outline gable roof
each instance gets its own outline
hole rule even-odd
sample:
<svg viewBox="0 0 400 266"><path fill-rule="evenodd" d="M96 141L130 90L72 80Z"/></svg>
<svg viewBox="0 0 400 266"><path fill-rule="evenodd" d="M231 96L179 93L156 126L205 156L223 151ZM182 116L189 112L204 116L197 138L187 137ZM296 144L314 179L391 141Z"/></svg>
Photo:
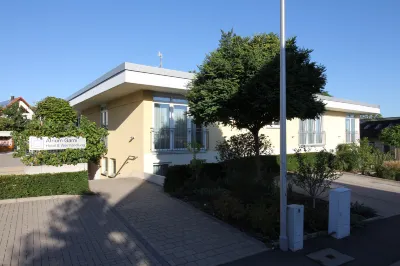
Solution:
<svg viewBox="0 0 400 266"><path fill-rule="evenodd" d="M31 109L32 109L30 105L21 97L17 97L12 100L10 99L5 101L1 101L0 103L0 107L4 107L3 108L10 106L16 102L21 101L22 101Z"/></svg>
<svg viewBox="0 0 400 266"><path fill-rule="evenodd" d="M382 130L388 127L391 127L396 125L400 125L400 117L390 117L388 118L384 118L377 120L375 120L361 121L360 126L360 136L361 138L365 137L372 138L378 138Z"/></svg>

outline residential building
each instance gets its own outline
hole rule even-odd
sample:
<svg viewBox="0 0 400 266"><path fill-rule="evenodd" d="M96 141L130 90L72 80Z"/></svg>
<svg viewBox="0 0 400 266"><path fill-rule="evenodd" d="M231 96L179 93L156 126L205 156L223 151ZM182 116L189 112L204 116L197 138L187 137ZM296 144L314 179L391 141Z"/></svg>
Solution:
<svg viewBox="0 0 400 266"><path fill-rule="evenodd" d="M11 96L9 100L1 101L0 102L0 109L4 109L16 103L25 111L23 115L28 119L32 119L32 117L34 113L32 109L28 103L21 97L17 97ZM13 151L14 147L14 145L11 134L11 131L0 131L0 152L9 152Z"/></svg>
<svg viewBox="0 0 400 266"><path fill-rule="evenodd" d="M34 113L31 107L24 99L25 98L19 97L15 98L14 96L11 96L9 100L1 101L0 102L0 108L6 108L16 103L25 110L24 115L25 115L27 119L32 119L32 117Z"/></svg>
<svg viewBox="0 0 400 266"><path fill-rule="evenodd" d="M195 125L187 115L188 105L185 96L188 89L188 85L195 75L190 73L129 63L123 63L67 98L70 103L76 110L101 126L108 129L109 135L107 139L108 151L101 164L101 172L106 176L142 176L146 174L159 174L170 164L188 164L192 158L186 147L187 143L195 141L202 144L203 148L198 157L209 162L216 161L217 153L215 147L217 142L240 132L234 129L220 125L205 127L201 125ZM326 111L319 119L301 121L297 119L287 121L287 153L293 153L294 149L304 145L316 150L323 148L329 149L335 149L338 144L354 142L359 138L359 115L380 113L380 106L324 96L317 96L326 103ZM279 153L279 124L264 127L260 133L270 137L275 155Z"/></svg>

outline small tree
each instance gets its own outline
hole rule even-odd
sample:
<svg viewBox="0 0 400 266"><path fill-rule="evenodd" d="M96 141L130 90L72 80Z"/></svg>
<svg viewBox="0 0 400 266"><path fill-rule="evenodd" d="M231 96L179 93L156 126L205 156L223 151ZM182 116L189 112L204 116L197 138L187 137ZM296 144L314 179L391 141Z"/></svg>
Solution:
<svg viewBox="0 0 400 266"><path fill-rule="evenodd" d="M46 120L52 120L61 123L67 124L71 122L75 123L77 118L77 114L66 100L54 97L46 97L44 100L40 101L37 105L35 114L38 119L43 121Z"/></svg>
<svg viewBox="0 0 400 266"><path fill-rule="evenodd" d="M380 138L385 144L396 147L396 148L400 148L400 125L395 125L397 126L388 127L382 130L380 137Z"/></svg>
<svg viewBox="0 0 400 266"><path fill-rule="evenodd" d="M373 148L369 143L368 138L362 138L359 142L361 143L360 144L358 148L358 155L359 169L363 175L369 170L370 170L372 164L373 158Z"/></svg>
<svg viewBox="0 0 400 266"><path fill-rule="evenodd" d="M249 37L241 37L231 32L223 32L217 49L206 56L204 61L190 86L187 96L189 103L189 112L196 122L206 124L221 123L239 129L246 129L253 135L257 173L257 177L261 178L260 166L259 131L264 127L280 120L280 40L277 34L260 34ZM326 83L325 67L310 60L312 50L297 47L296 38L292 38L286 41L287 73L287 119L299 118L304 119L313 119L325 112L324 103L317 98L317 94L324 92L324 87Z"/></svg>
<svg viewBox="0 0 400 266"><path fill-rule="evenodd" d="M29 120L27 119L25 115L24 116L25 110L21 107L20 107L18 101L10 106L5 108L1 110L0 125L0 131L14 131L19 132L23 130L26 126Z"/></svg>
<svg viewBox="0 0 400 266"><path fill-rule="evenodd" d="M228 140L226 139L220 142L217 142L216 149L219 155L217 159L220 161L224 161L246 157L256 156L256 152L254 144L254 136L250 133L244 133L240 134L231 136ZM260 155L266 155L272 153L272 146L271 142L268 137L263 134L259 135L258 149Z"/></svg>
<svg viewBox="0 0 400 266"><path fill-rule="evenodd" d="M195 142L190 142L192 143L188 143L187 146L188 150L192 153L192 159L190 162L190 166L192 170L192 176L196 181L199 178L201 170L205 161L206 160L201 160L197 159L197 155L200 151L202 147L203 146L199 143Z"/></svg>
<svg viewBox="0 0 400 266"><path fill-rule="evenodd" d="M42 102L38 102L39 115L36 115L24 130L13 133L13 138L18 149L14 154L15 157L20 157L22 162L28 165L49 165L60 166L66 164L74 164L88 162L93 162L98 163L100 158L107 152L107 148L103 140L108 134L106 129L98 127L95 123L90 121L82 115L78 126L77 122L77 118L73 109L66 101L52 97L48 97ZM29 151L29 136L44 137L53 137L57 138L68 137L81 137L86 138L86 149L70 149L60 150L56 152L50 151ZM58 109L51 110L49 106L58 107L64 110L65 114L61 114Z"/></svg>
<svg viewBox="0 0 400 266"><path fill-rule="evenodd" d="M294 184L301 188L312 198L313 202L313 208L315 208L315 202L318 197L322 195L326 190L330 188L332 182L339 178L342 175L335 171L335 162L334 155L328 152L324 149L316 154L315 158L312 158L303 154L303 152L308 152L308 150L304 148L305 149L297 149L295 155L298 165L297 170L295 174L295 179L293 179Z"/></svg>

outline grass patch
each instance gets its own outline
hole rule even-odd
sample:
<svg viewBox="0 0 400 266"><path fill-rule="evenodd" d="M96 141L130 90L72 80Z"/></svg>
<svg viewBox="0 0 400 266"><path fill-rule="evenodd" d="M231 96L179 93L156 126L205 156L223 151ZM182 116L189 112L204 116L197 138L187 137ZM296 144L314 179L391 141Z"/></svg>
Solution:
<svg viewBox="0 0 400 266"><path fill-rule="evenodd" d="M88 182L88 175L86 171L80 172L59 173L51 174L23 175L6 175L0 176L0 199L20 198L41 196L58 195L86 195L91 194Z"/></svg>

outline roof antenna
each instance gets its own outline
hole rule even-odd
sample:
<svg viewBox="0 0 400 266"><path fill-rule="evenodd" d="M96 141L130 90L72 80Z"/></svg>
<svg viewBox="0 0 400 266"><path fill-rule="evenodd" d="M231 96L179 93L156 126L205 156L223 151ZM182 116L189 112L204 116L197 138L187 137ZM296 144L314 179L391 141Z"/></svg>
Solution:
<svg viewBox="0 0 400 266"><path fill-rule="evenodd" d="M159 50L158 55L159 58L160 56L160 62L159 67L162 68L162 62L163 56L161 52Z"/></svg>

